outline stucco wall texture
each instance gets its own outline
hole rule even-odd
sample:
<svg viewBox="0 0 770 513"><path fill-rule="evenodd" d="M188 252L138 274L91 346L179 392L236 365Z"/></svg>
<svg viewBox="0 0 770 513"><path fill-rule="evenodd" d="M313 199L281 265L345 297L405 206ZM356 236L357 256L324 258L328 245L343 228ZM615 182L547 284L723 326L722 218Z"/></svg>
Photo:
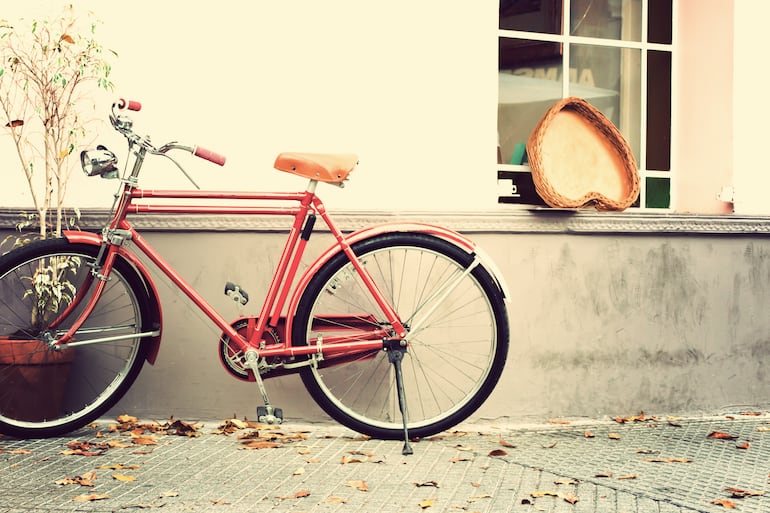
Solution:
<svg viewBox="0 0 770 513"><path fill-rule="evenodd" d="M511 345L506 369L496 390L473 418L493 420L539 420L563 417L597 417L638 413L678 415L761 408L770 402L770 317L766 313L770 298L770 239L759 236L707 235L606 235L473 233L473 237L499 265L510 292ZM224 371L216 354L219 331L161 276L155 276L164 312L163 342L155 366L146 365L133 388L111 413L129 413L146 418L218 419L234 415L252 417L259 398L255 384L239 382ZM282 233L188 233L158 232L146 234L150 242L227 318L257 312L283 242ZM312 402L296 375L267 380L272 403L283 408L287 418L312 422L327 418ZM226 281L236 281L249 292L252 301L243 309L222 294ZM308 257L330 244L324 234L311 238Z"/></svg>

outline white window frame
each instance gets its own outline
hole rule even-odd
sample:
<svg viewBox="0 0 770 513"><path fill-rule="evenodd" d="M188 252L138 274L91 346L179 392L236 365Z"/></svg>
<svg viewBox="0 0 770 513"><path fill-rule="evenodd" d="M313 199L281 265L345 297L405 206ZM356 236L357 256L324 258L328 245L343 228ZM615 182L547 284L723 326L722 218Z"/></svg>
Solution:
<svg viewBox="0 0 770 513"><path fill-rule="evenodd" d="M554 34L502 29L498 28L498 37L560 43L562 47L562 70L570 70L570 49L573 44L629 49L637 49L641 51L640 88L640 122L638 127L639 133L639 157L637 163L640 180L640 188L639 207L633 207L633 211L668 212L674 210L675 191L673 190L676 182L674 168L676 143L675 138L676 94L677 68L675 58L678 4L678 0L672 0L672 43L668 44L646 42L648 30L648 0L641 0L641 41L619 40L571 35L571 0L562 0L562 34ZM669 153L670 163L668 171L651 170L647 169L647 122L646 118L647 106L647 59L649 50L667 52L671 54L671 136ZM669 182L669 208L646 207L648 177L668 178ZM498 164L497 169L504 171L530 171L529 165ZM569 95L570 72L562 72L562 99Z"/></svg>

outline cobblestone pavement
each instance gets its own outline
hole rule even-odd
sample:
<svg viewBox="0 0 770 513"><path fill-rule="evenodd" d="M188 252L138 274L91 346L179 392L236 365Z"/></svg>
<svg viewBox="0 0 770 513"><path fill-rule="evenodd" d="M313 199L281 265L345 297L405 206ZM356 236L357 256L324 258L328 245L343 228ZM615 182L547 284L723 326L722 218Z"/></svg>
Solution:
<svg viewBox="0 0 770 513"><path fill-rule="evenodd" d="M655 513L720 512L729 509L744 512L770 512L770 491L764 495L770 481L770 415L738 415L679 419L631 417L619 420L578 421L537 425L471 424L433 438L412 443L414 455L402 456L402 442L368 440L335 425L284 425L277 429L247 428L226 434L213 434L221 423L203 423L194 437L146 432L110 431L108 421L61 438L30 441L0 438L0 513L68 511L251 512L521 512L586 513L590 512Z"/></svg>

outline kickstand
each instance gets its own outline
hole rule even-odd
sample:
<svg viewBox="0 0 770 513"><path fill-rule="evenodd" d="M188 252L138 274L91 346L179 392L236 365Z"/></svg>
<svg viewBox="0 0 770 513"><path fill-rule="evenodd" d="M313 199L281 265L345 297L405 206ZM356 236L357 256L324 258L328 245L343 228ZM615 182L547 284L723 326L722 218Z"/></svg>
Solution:
<svg viewBox="0 0 770 513"><path fill-rule="evenodd" d="M402 347L393 348L388 351L389 361L393 364L396 378L396 385L398 393L398 401L403 423L404 435L404 445L402 451L402 455L409 455L414 453L409 443L407 406L406 402L401 363L403 359L406 349Z"/></svg>

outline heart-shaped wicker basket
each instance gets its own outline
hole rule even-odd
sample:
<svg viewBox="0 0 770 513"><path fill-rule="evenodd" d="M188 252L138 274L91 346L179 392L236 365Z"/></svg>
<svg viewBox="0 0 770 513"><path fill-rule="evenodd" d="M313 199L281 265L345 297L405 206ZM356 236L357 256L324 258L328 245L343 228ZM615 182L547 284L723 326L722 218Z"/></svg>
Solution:
<svg viewBox="0 0 770 513"><path fill-rule="evenodd" d="M545 114L530 136L526 147L533 180L537 192L549 206L559 208L578 208L591 206L604 211L622 211L632 205L639 196L639 175L633 154L627 142L619 131L600 111L584 100L576 97L568 97L554 104Z"/></svg>

